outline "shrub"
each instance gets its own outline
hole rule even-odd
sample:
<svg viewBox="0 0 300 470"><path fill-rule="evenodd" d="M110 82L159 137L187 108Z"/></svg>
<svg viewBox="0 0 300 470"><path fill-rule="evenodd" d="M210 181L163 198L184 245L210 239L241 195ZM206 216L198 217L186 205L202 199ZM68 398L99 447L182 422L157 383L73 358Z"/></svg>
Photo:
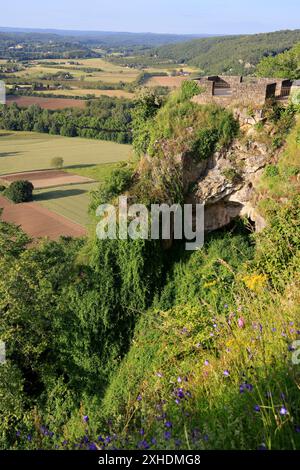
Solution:
<svg viewBox="0 0 300 470"><path fill-rule="evenodd" d="M56 168L62 168L64 164L64 161L62 157L55 157L51 159L51 167Z"/></svg>
<svg viewBox="0 0 300 470"><path fill-rule="evenodd" d="M196 160L203 160L209 157L213 152L215 148L216 144L218 140L218 133L216 129L202 129L198 131L197 139L193 146L193 150L192 150Z"/></svg>
<svg viewBox="0 0 300 470"><path fill-rule="evenodd" d="M20 203L32 201L33 197L32 195L34 187L33 186L31 182L24 180L18 180L20 181L15 181L11 183L11 185L7 188L5 192L5 196L15 203Z"/></svg>
<svg viewBox="0 0 300 470"><path fill-rule="evenodd" d="M291 100L294 105L299 105L300 103L300 92L298 91L296 92L292 95Z"/></svg>
<svg viewBox="0 0 300 470"><path fill-rule="evenodd" d="M275 150L279 149L282 145L283 145L284 141L281 136L278 136L274 137L274 138L272 142L272 148Z"/></svg>
<svg viewBox="0 0 300 470"><path fill-rule="evenodd" d="M228 181L231 183L235 183L239 181L241 178L241 177L236 170L237 169L231 168L227 168L222 171L222 174L226 179Z"/></svg>
<svg viewBox="0 0 300 470"><path fill-rule="evenodd" d="M181 96L183 100L188 100L192 98L194 96L200 94L202 90L196 82L192 80L187 80L183 82L181 86Z"/></svg>
<svg viewBox="0 0 300 470"><path fill-rule="evenodd" d="M4 192L6 189L7 188L3 185L0 185L0 192Z"/></svg>
<svg viewBox="0 0 300 470"><path fill-rule="evenodd" d="M114 198L121 194L129 188L132 182L132 178L133 174L132 169L125 167L119 167L112 172L110 176L105 179L104 183L100 185L99 189L91 193L92 199L90 206L90 212L94 212L100 204L104 204L110 202Z"/></svg>
<svg viewBox="0 0 300 470"><path fill-rule="evenodd" d="M279 170L277 166L275 165L268 165L265 170L265 176L270 177L275 177L279 175Z"/></svg>

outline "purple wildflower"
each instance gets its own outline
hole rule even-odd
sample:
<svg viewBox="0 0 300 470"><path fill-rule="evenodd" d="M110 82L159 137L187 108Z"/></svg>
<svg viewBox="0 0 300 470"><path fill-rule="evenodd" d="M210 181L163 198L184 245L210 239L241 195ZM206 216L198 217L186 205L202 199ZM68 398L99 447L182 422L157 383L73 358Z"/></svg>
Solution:
<svg viewBox="0 0 300 470"><path fill-rule="evenodd" d="M165 431L164 435L165 439L166 440L170 440L171 436L171 432L169 431Z"/></svg>
<svg viewBox="0 0 300 470"><path fill-rule="evenodd" d="M226 369L223 373L223 374L225 377L229 377L230 376L230 372L227 370Z"/></svg>
<svg viewBox="0 0 300 470"><path fill-rule="evenodd" d="M266 449L266 445L267 444L263 443L258 447L258 450L266 450L267 448Z"/></svg>
<svg viewBox="0 0 300 470"><path fill-rule="evenodd" d="M168 428L172 428L172 423L169 421L168 420L165 424L166 427Z"/></svg>
<svg viewBox="0 0 300 470"><path fill-rule="evenodd" d="M209 361L207 360L205 360L204 364L205 366L209 366Z"/></svg>
<svg viewBox="0 0 300 470"><path fill-rule="evenodd" d="M83 417L83 421L86 423L90 422L89 421L89 417L87 415Z"/></svg>
<svg viewBox="0 0 300 470"><path fill-rule="evenodd" d="M89 446L89 450L97 450L97 447L95 443L90 443Z"/></svg>
<svg viewBox="0 0 300 470"><path fill-rule="evenodd" d="M150 447L150 446L146 440L143 440L139 442L138 447L141 449L149 449Z"/></svg>
<svg viewBox="0 0 300 470"><path fill-rule="evenodd" d="M142 396L140 395L138 395L137 400L138 402L142 401Z"/></svg>
<svg viewBox="0 0 300 470"><path fill-rule="evenodd" d="M279 412L280 414L280 415L284 416L288 414L288 410L284 407L281 407Z"/></svg>
<svg viewBox="0 0 300 470"><path fill-rule="evenodd" d="M260 412L261 410L260 406L259 405L255 405L254 407L254 411L256 412Z"/></svg>

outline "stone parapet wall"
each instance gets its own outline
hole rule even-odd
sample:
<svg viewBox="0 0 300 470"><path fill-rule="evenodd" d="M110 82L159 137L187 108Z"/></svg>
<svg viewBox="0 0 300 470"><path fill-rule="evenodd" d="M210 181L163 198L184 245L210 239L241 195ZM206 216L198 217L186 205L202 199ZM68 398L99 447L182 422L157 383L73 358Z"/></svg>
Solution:
<svg viewBox="0 0 300 470"><path fill-rule="evenodd" d="M240 76L212 76L201 78L196 80L203 92L193 98L193 102L200 104L216 103L222 106L236 105L239 104L243 106L263 106L268 99L289 95L292 83L289 80L248 77L244 78Z"/></svg>

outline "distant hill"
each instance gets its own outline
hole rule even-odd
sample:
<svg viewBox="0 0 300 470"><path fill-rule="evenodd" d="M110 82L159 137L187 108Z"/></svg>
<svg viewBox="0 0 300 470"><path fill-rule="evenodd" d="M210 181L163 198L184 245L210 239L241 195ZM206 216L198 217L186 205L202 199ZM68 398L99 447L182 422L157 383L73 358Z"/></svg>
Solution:
<svg viewBox="0 0 300 470"><path fill-rule="evenodd" d="M94 44L101 45L108 47L120 47L141 46L156 47L167 44L174 44L202 37L208 37L209 35L200 34L188 35L167 34L145 33L115 32L91 31L64 30L52 29L47 29L0 27L0 33L13 34L15 38L17 34L21 36L19 37L27 40L30 35L34 37L35 40L46 41L61 38L70 41L74 41L89 44Z"/></svg>
<svg viewBox="0 0 300 470"><path fill-rule="evenodd" d="M168 59L178 63L185 63L197 67L204 74L216 74L220 73L237 74L242 74L253 73L256 65L263 57L274 56L293 47L295 43L300 42L300 30L286 30L276 32L250 35L246 35L215 37L197 39L180 44L170 45L166 45L156 49L153 54L159 59Z"/></svg>

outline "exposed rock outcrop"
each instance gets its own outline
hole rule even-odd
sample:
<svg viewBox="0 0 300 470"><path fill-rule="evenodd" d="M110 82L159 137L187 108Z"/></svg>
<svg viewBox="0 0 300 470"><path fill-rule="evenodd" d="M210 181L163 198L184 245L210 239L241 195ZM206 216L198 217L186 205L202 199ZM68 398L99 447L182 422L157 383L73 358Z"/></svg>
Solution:
<svg viewBox="0 0 300 470"><path fill-rule="evenodd" d="M256 230L261 230L265 225L264 219L258 214L257 210L253 204L253 199L255 188L262 173L264 168L270 159L270 154L266 145L253 141L249 141L244 144L237 140L232 143L229 149L217 152L208 160L206 170L197 182L197 187L192 199L196 203L205 203L206 207L205 226L206 230L211 231L226 225L234 218L238 216L245 216L255 222Z"/></svg>
<svg viewBox="0 0 300 470"><path fill-rule="evenodd" d="M234 140L229 147L216 152L206 160L197 161L190 151L188 143L189 128L186 132L186 142L169 139L162 140L157 143L164 158L144 156L139 164L138 175L139 179L147 174L151 181L151 200L158 200L166 203L181 202L177 196L181 195L186 203L205 203L205 231L212 231L226 226L235 218L239 216L248 218L255 223L255 229L260 232L266 224L262 216L258 213L255 202L255 189L266 165L272 160L273 152L266 144L256 140L255 128L249 123L243 124L248 128L243 130L243 138ZM256 115L255 122L262 116ZM173 193L176 188L177 194Z"/></svg>

